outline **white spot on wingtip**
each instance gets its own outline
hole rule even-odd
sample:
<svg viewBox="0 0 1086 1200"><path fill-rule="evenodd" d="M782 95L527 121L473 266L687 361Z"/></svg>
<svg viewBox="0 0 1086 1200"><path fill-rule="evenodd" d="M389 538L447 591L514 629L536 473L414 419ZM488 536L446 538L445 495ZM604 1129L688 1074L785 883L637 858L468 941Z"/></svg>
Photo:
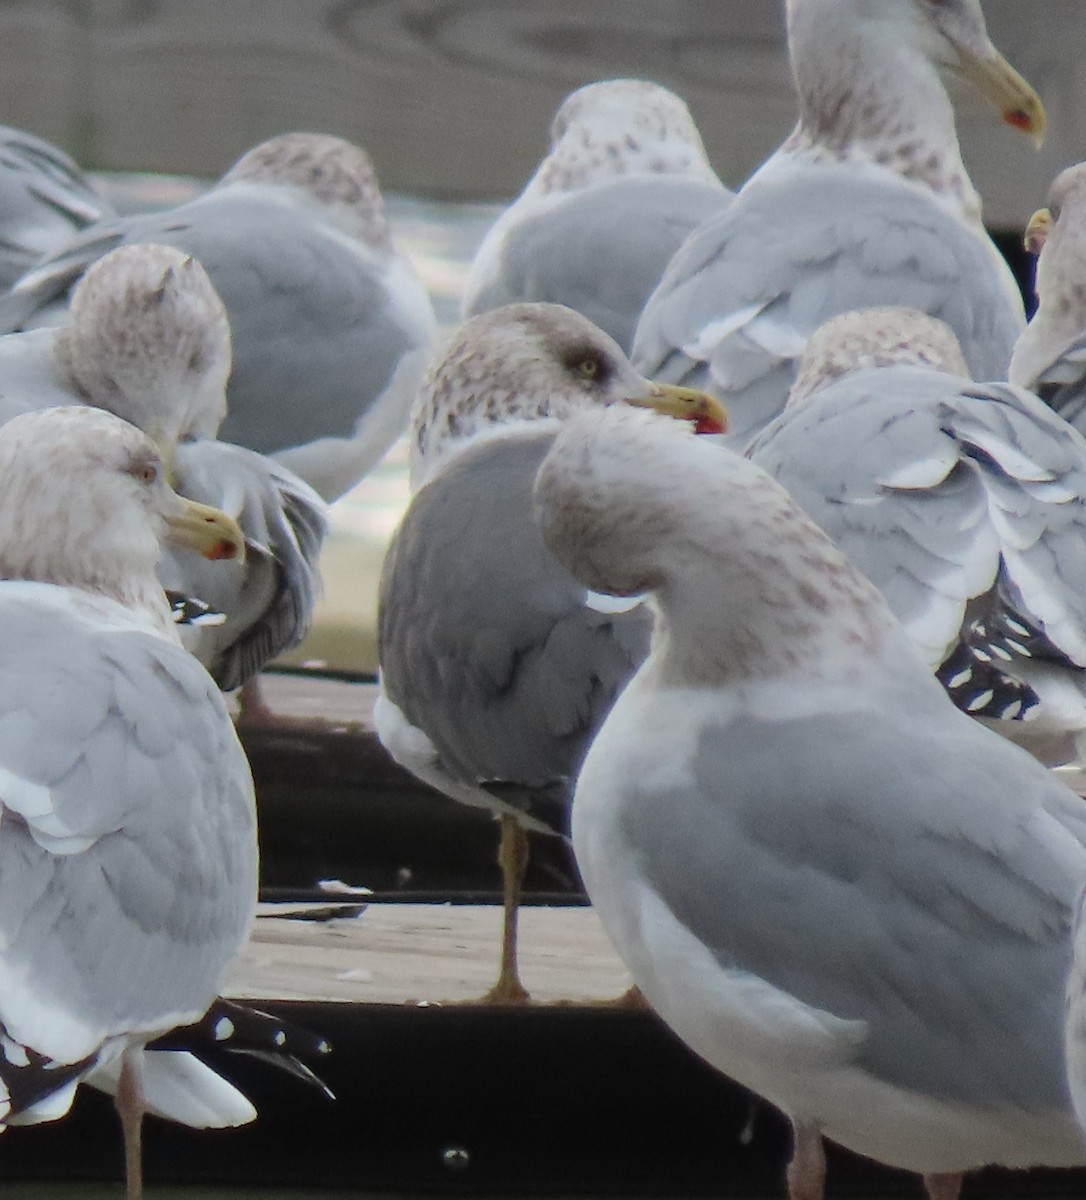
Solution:
<svg viewBox="0 0 1086 1200"><path fill-rule="evenodd" d="M235 1029L234 1023L228 1017L221 1017L216 1023L213 1030L213 1036L215 1040L222 1041L226 1040L233 1036Z"/></svg>

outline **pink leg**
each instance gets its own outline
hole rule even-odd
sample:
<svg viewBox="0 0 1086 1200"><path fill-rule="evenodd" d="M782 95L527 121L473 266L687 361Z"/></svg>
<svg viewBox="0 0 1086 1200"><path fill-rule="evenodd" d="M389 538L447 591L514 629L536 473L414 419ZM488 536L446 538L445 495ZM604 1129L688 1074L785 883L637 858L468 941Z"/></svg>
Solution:
<svg viewBox="0 0 1086 1200"><path fill-rule="evenodd" d="M124 1052L115 1101L115 1106L121 1121L124 1140L126 1173L126 1200L142 1200L142 1165L141 1142L142 1121L145 1110L145 1101L142 1084L142 1047L137 1047Z"/></svg>
<svg viewBox="0 0 1086 1200"><path fill-rule="evenodd" d="M935 1173L924 1175L924 1184L930 1200L958 1200L962 1186L963 1178L962 1173Z"/></svg>
<svg viewBox="0 0 1086 1200"><path fill-rule="evenodd" d="M817 1128L793 1122L793 1157L787 1169L787 1181L790 1200L823 1200L825 1184L826 1164L821 1135Z"/></svg>

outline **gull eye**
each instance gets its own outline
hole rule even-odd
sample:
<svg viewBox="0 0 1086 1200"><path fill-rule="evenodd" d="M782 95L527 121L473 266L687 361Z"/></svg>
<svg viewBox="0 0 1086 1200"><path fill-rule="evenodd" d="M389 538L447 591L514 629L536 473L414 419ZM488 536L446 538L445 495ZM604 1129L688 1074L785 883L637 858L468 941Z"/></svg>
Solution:
<svg viewBox="0 0 1086 1200"><path fill-rule="evenodd" d="M574 375L583 380L590 382L597 382L603 380L607 373L607 365L597 353L583 351L570 357L568 361L568 367Z"/></svg>
<svg viewBox="0 0 1086 1200"><path fill-rule="evenodd" d="M149 486L155 483L159 477L159 464L154 460L143 459L132 464L128 471L139 482Z"/></svg>

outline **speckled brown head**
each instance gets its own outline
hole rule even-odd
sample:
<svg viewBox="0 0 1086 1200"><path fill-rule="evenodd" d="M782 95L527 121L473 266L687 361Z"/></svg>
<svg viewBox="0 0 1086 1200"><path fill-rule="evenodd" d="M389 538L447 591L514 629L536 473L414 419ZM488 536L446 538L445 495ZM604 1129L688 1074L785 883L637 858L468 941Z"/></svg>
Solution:
<svg viewBox="0 0 1086 1200"><path fill-rule="evenodd" d="M531 184L542 193L569 191L620 176L639 173L670 174L716 181L699 133L686 104L675 94L647 80L621 79L588 84L572 93L557 110L550 129L551 149Z"/></svg>
<svg viewBox="0 0 1086 1200"><path fill-rule="evenodd" d="M352 236L377 249L387 248L392 241L384 204L373 165L365 151L347 140L330 135L293 132L274 137L247 151L221 179L219 186L240 182L271 184L297 188L329 210L338 225Z"/></svg>
<svg viewBox="0 0 1086 1200"><path fill-rule="evenodd" d="M815 393L843 377L858 371L904 365L927 367L969 379L970 375L956 335L945 323L916 309L901 307L879 307L857 310L839 315L825 322L809 339L800 363L799 372L790 393L788 407L793 410Z"/></svg>
<svg viewBox="0 0 1086 1200"><path fill-rule="evenodd" d="M647 407L690 420L703 432L722 432L727 421L720 403L703 393L652 383L634 369L616 342L581 314L558 304L530 303L504 306L471 319L457 329L426 375L412 415L412 480L429 475L453 444L509 423L567 417L580 409L622 402Z"/></svg>
<svg viewBox="0 0 1086 1200"><path fill-rule="evenodd" d="M115 249L92 265L74 289L70 305L72 325L57 332L56 358L70 385L87 404L112 412L141 429L165 449L183 439L214 437L226 413L226 386L231 367L231 336L225 308L202 266L192 257L173 247L140 242Z"/></svg>

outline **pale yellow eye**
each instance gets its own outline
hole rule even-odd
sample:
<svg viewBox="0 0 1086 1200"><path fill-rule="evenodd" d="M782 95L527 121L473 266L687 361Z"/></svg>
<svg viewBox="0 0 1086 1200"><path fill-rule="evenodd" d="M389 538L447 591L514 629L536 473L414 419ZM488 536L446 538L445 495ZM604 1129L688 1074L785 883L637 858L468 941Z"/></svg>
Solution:
<svg viewBox="0 0 1086 1200"><path fill-rule="evenodd" d="M147 463L140 467L136 473L136 477L144 484L150 485L156 482L158 478L158 465L151 463Z"/></svg>
<svg viewBox="0 0 1086 1200"><path fill-rule="evenodd" d="M582 377L589 380L593 380L598 377L600 370L600 364L598 359L590 357L580 360L575 369Z"/></svg>

